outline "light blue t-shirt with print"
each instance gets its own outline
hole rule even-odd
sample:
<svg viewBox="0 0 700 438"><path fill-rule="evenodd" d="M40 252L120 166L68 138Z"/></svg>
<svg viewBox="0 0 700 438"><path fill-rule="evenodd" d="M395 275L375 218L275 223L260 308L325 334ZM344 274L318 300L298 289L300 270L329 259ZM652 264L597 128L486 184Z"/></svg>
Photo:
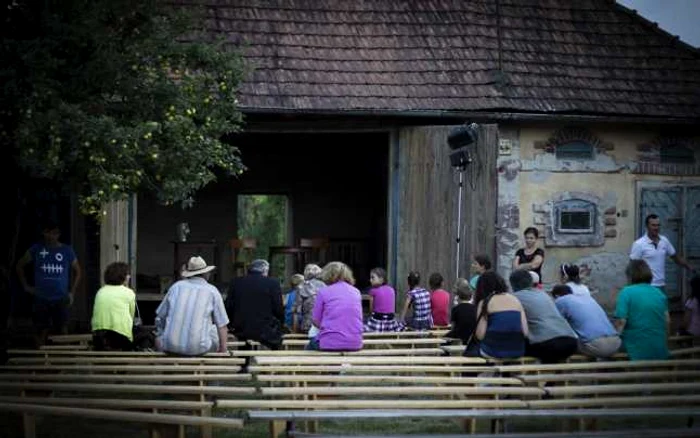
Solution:
<svg viewBox="0 0 700 438"><path fill-rule="evenodd" d="M555 300L555 304L560 313L564 316L579 337L581 343L587 343L601 337L612 336L618 334L602 308L591 296L570 294L559 297Z"/></svg>

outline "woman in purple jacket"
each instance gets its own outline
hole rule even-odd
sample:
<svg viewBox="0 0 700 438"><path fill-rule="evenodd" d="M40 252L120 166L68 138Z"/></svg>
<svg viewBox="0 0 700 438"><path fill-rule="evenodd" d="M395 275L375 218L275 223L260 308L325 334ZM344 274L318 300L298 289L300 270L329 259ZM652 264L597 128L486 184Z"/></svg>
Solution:
<svg viewBox="0 0 700 438"><path fill-rule="evenodd" d="M360 291L354 287L355 281L352 272L348 266L341 262L331 262L324 267L321 274L321 279L327 286L319 290L315 302L312 315L314 325L319 328L318 336L311 338L307 349L329 351L354 351L362 349L363 322Z"/></svg>

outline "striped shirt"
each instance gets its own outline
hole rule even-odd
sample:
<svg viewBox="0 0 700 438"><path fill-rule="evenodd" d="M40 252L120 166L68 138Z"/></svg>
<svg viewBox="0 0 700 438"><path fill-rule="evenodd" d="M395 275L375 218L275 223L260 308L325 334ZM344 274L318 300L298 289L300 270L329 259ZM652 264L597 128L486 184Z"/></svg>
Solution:
<svg viewBox="0 0 700 438"><path fill-rule="evenodd" d="M408 292L408 297L412 300L413 310L413 321L430 321L430 325L432 325L431 297L430 292L423 288L417 288Z"/></svg>
<svg viewBox="0 0 700 438"><path fill-rule="evenodd" d="M186 355L200 355L219 347L215 343L218 338L216 329L227 325L229 321L221 295L218 289L199 276L181 280L172 285L162 302L156 310L156 326L160 333L164 351Z"/></svg>

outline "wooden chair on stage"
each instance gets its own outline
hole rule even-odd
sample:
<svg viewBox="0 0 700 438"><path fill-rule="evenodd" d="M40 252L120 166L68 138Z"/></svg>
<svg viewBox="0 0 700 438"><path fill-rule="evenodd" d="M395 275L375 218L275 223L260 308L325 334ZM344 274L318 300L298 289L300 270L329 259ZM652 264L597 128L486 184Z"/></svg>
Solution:
<svg viewBox="0 0 700 438"><path fill-rule="evenodd" d="M315 263L321 266L328 262L327 257L327 252L330 245L329 239L325 237L319 237L315 238L299 238L299 247L307 250L304 254L303 264L311 263Z"/></svg>
<svg viewBox="0 0 700 438"><path fill-rule="evenodd" d="M231 251L232 261L234 269L234 275L237 277L246 275L248 264L254 259L254 252L257 246L256 238L234 238L229 241Z"/></svg>

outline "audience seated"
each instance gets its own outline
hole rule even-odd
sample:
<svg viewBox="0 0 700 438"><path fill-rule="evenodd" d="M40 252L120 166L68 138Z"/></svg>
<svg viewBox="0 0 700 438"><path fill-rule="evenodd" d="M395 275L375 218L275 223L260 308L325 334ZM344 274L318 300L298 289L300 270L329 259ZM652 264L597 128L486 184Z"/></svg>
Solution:
<svg viewBox="0 0 700 438"><path fill-rule="evenodd" d="M476 327L476 307L472 302L473 296L473 292L468 281L463 278L458 278L454 288L458 301L457 305L452 308L451 313L451 317L452 329L444 336L448 338L460 339L465 346L469 342L469 338L473 335Z"/></svg>
<svg viewBox="0 0 700 438"><path fill-rule="evenodd" d="M115 262L107 266L104 273L104 284L97 292L94 303L91 324L93 336L93 349L98 350L114 350L128 351L133 349L133 337L134 317L136 305L136 299L134 291L128 287L130 276L130 266L122 262Z"/></svg>
<svg viewBox="0 0 700 438"><path fill-rule="evenodd" d="M331 262L324 267L321 274L321 280L328 285L318 291L313 311L313 325L318 328L319 332L317 336L310 339L307 349L329 351L354 351L362 349L363 343L363 330L362 309L360 291L354 287L355 281L350 268L342 262Z"/></svg>
<svg viewBox="0 0 700 438"><path fill-rule="evenodd" d="M280 349L282 344L284 317L280 284L277 280L268 277L269 269L269 264L266 260L258 259L249 264L247 275L236 278L231 282L226 302L226 310L230 318L232 331L239 340L252 340L257 341L270 349Z"/></svg>
<svg viewBox="0 0 700 438"><path fill-rule="evenodd" d="M443 327L449 325L450 321L450 294L442 288L444 280L442 274L435 272L430 275L429 280L431 307L431 311L434 325Z"/></svg>
<svg viewBox="0 0 700 438"><path fill-rule="evenodd" d="M484 357L503 358L516 358L525 355L525 338L528 334L528 327L525 312L520 302L513 294L509 293L504 279L494 271L486 271L478 280L475 300L477 308L477 323L475 335L479 342L478 352ZM473 351L470 344L466 346L465 355L471 355Z"/></svg>
<svg viewBox="0 0 700 438"><path fill-rule="evenodd" d="M307 264L304 269L304 282L297 293L294 308L295 322L293 326L293 331L308 333L310 338L316 336L318 330L312 325L312 314L318 290L319 290L327 285L318 278L323 270L317 264ZM298 321L295 317L299 314Z"/></svg>
<svg viewBox="0 0 700 438"><path fill-rule="evenodd" d="M221 294L217 288L208 282L209 276L216 266L208 266L202 257L194 256L189 259L181 273L181 279L172 285L156 311L156 326L157 332L156 345L159 350L171 353L186 355L200 355L214 351L227 352L228 319Z"/></svg>
<svg viewBox="0 0 700 438"><path fill-rule="evenodd" d="M625 272L629 283L618 293L615 312L616 324L621 336L624 348L631 360L668 359L667 337L669 332L670 319L666 295L658 288L650 284L652 280L652 272L645 260L630 260Z"/></svg>
<svg viewBox="0 0 700 438"><path fill-rule="evenodd" d="M528 325L528 336L526 344L526 355L537 358L543 363L554 363L564 361L578 350L577 335L557 309L552 298L546 292L534 288L533 279L529 272L524 270L515 270L510 276L510 282L515 296L521 303L524 309Z"/></svg>
<svg viewBox="0 0 700 438"><path fill-rule="evenodd" d="M566 284L554 286L551 294L555 299L555 304L560 313L565 317L578 336L580 353L598 358L607 358L613 355L620 349L621 339L603 309L590 295L573 293L570 286Z"/></svg>
<svg viewBox="0 0 700 438"><path fill-rule="evenodd" d="M433 320L431 306L431 301L430 292L420 286L421 277L419 272L415 271L411 271L408 275L407 280L409 288L400 317L400 321L405 321L407 327L416 330L430 330L433 326ZM405 318L410 306L412 309L412 317L409 319Z"/></svg>
<svg viewBox="0 0 700 438"><path fill-rule="evenodd" d="M395 319L395 290L386 282L386 271L382 268L375 268L370 271L370 282L372 287L368 293L372 298L372 312L363 330L374 332L399 331L404 327Z"/></svg>

